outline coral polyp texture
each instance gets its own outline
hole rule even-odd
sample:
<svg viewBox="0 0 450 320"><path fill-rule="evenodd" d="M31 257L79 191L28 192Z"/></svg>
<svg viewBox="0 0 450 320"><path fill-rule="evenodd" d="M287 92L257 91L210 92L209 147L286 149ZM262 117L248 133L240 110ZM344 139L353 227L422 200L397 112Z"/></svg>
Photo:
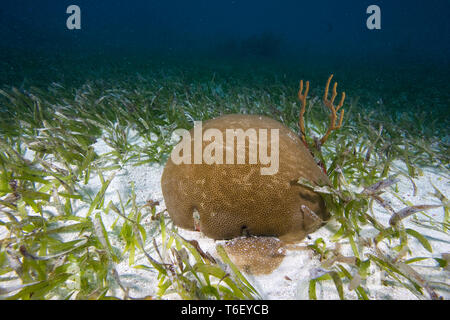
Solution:
<svg viewBox="0 0 450 320"><path fill-rule="evenodd" d="M215 239L230 239L244 235L275 236L284 241L298 241L321 226L330 216L320 195L297 183L301 177L317 185L325 185L330 183L328 178L316 163L309 150L295 133L279 122L264 116L231 114L203 122L202 133L209 129L214 129L226 136L226 129L247 131L253 129L260 134L262 129L272 133L271 129L278 129L279 136L278 143L278 171L273 174L261 174L261 169L269 166L257 159L256 163L249 163L250 138L246 138L245 149L245 164L227 163L226 158L227 145L225 141L215 141L223 151L223 164L211 163L190 164L186 163L175 164L171 156L165 166L161 181L162 190L168 212L175 224L186 229L199 230L208 237ZM190 139L192 160L194 151L194 129L192 129ZM272 150L272 140L267 138L267 150ZM202 145L203 151L212 142L203 140ZM233 143L234 155L237 155L238 143ZM261 140L257 139L255 143L259 145Z"/></svg>
<svg viewBox="0 0 450 320"><path fill-rule="evenodd" d="M269 274L274 270L279 267L286 254L286 250L283 246L283 242L276 238L272 237L242 237L240 238L235 238L227 242L224 247L227 253L237 267L247 273L255 275Z"/></svg>

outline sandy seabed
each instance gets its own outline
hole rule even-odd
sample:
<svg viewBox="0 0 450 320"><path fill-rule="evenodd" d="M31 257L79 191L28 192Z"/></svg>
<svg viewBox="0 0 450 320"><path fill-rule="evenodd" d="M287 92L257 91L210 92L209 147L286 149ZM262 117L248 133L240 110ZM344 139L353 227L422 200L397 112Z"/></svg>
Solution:
<svg viewBox="0 0 450 320"><path fill-rule="evenodd" d="M313 254L312 250L288 250L280 266L268 275L256 275L245 274L247 278L258 291L263 299L308 299L308 290L309 280L321 270L318 257ZM160 182L164 166L156 164L143 166L135 167L128 165L118 173L108 189L107 197L117 203L117 191L121 194L122 199L127 199L130 195L131 182L134 182L137 204L144 204L148 199L161 202L156 211L162 211L165 207ZM404 200L409 201L414 205L429 204L440 204L436 198L431 196L434 191L433 184L448 198L450 187L450 177L436 168L422 168L424 174L413 181L417 187L415 196L413 185L407 177L400 175L396 194ZM130 295L135 297L153 295L156 291L156 273L152 275L146 272L130 267L126 260L116 267L125 285L131 288ZM384 275L379 271L376 276L370 277L374 283L367 284L370 299L417 299L408 289L400 287L387 287L382 285L380 281ZM423 234L431 244L433 250L432 257L441 258L443 253L450 253L450 235L428 228L420 227L412 222L410 217L404 221L405 228L412 228ZM202 250L218 258L215 248L218 243L223 245L224 241L215 241L204 236L199 232L178 229L179 234L188 240L197 240ZM418 262L411 265L419 271L429 281L439 281L450 285L450 271L442 270L438 273L430 267L430 262ZM311 239L306 239L298 245L304 246L313 243L315 239L322 238L326 241L327 247L333 248L335 244L328 240L337 230L330 224L309 235ZM318 299L338 299L337 291L332 282L328 281L317 287ZM395 210L400 210L406 206L394 195L393 189L389 189L382 194L382 198L390 203ZM380 223L387 227L391 214L375 202L373 212ZM430 253L415 239L410 239L408 243L410 249L416 256L429 257ZM444 209L440 207L426 212L437 221L444 221ZM401 162L397 160L391 170L391 174L401 171L407 173L407 167ZM344 243L341 249L341 254L349 256L353 255L349 244ZM100 141L95 146L98 153L107 152L109 148ZM378 232L374 229L367 228L362 230L362 235L372 236ZM354 291L345 290L348 298L358 298ZM446 291L438 292L446 299L450 298L450 293ZM146 263L145 258L141 255L136 263ZM178 299L177 295L168 295L167 299ZM117 217L111 217L105 221L113 222ZM428 220L418 214L418 218Z"/></svg>
<svg viewBox="0 0 450 320"><path fill-rule="evenodd" d="M287 249L285 257L277 269L270 274L259 276L243 273L264 299L308 299L308 281L322 271L318 257L310 250L293 250ZM147 200L160 201L156 211L162 211L165 207L160 182L164 166L157 164L134 166L131 162L120 169L116 174L105 194L105 205L111 201L117 205L119 201L119 193L122 200L128 199L131 194L131 186L134 182L137 205L144 205ZM436 198L429 195L434 193L433 184L448 198L450 189L450 176L435 168L422 168L423 175L415 179L416 195L411 180L400 174L396 194L414 205L429 204L440 204ZM157 273L131 267L126 256L116 267L123 285L130 289L129 295L134 298L157 295ZM450 236L443 232L418 226L409 217L404 222L405 227L414 229L424 235L430 243L433 250L431 254L423 248L419 241L414 238L410 239L408 244L415 257L429 257L442 258L442 254L450 252ZM404 288L383 286L380 280L384 277L383 273L373 269L374 276L369 277L371 283L366 283L370 299L417 299L412 293ZM429 282L442 282L450 286L450 271L442 269L438 272L429 266L437 263L427 260L410 264ZM179 234L189 240L197 240L202 250L217 258L216 245L226 241L215 241L204 236L199 232L178 229ZM335 226L330 223L310 235L310 239L303 240L299 245L304 246L312 243L318 238L324 239L328 248L333 248L336 244L328 240L336 231ZM119 217L111 209L108 214L102 215L103 222L110 233L111 244L116 247L123 247L119 236L113 233L111 227ZM330 280L317 285L317 294L319 299L338 299L337 291ZM382 193L382 198L390 203L396 211L406 207L395 195L392 188ZM373 207L373 211L378 221L387 227L390 215L383 207L375 203ZM95 196L101 186L99 177L91 178L85 191ZM426 212L437 221L444 221L444 209L440 207ZM100 155L112 150L100 138L93 148ZM407 172L406 166L398 160L391 169L391 174L401 171ZM341 246L341 253L345 256L353 256L349 243ZM143 254L137 254L135 264L149 264ZM362 230L362 236L372 236L378 232L374 229L367 228ZM83 215L89 208L84 204L75 209L78 215ZM357 299L355 291L345 290L346 297ZM450 298L450 292L443 290L437 291L445 299ZM144 227L148 227L153 223L148 216L142 222ZM164 299L180 299L177 294L167 294ZM7 233L5 228L0 227L0 239L4 237ZM112 294L120 296L124 293L117 288ZM148 251L152 251L152 241L147 241ZM419 219L428 219L418 214Z"/></svg>

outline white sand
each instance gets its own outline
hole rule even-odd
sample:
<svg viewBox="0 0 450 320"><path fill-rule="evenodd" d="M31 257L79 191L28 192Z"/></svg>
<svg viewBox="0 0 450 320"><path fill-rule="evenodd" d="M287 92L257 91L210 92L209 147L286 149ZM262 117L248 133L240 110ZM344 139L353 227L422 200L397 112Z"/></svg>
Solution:
<svg viewBox="0 0 450 320"><path fill-rule="evenodd" d="M299 251L287 250L286 257L278 268L269 275L256 276L246 275L264 299L308 299L308 283L311 278L321 272L319 260L311 250ZM105 196L105 205L111 200L117 205L119 204L118 193L124 202L131 195L131 183L134 181L137 205L142 205L148 200L160 201L157 211L164 209L164 203L160 183L163 166L149 164L136 167L131 164L127 164L118 172L109 187ZM413 195L412 185L408 178L400 176L398 186L398 195L416 205L423 204L439 204L438 200L428 194L434 192L431 182L449 199L450 177L435 169L423 169L424 175L414 180L417 187L417 194ZM140 270L128 265L128 260L124 259L116 268L124 285L130 288L130 296L134 297L155 296L158 282L155 273ZM420 232L426 236L433 248L432 256L440 258L442 253L450 253L450 236L438 231L419 227L411 222L412 217L408 217L404 222L405 227L410 227ZM401 288L385 287L375 280L371 280L369 297L373 299L416 299L408 290ZM426 267L437 263L428 261L411 264L415 268L430 281L439 281L450 285L449 271L442 270L437 273ZM204 237L201 233L179 229L179 233L185 238L197 240L202 250L217 258L215 247L217 243L224 243ZM320 237L326 241L327 247L331 248L336 245L328 240L334 232L331 224L313 233L310 240L306 239L300 245L308 244ZM114 212L110 211L108 215L102 215L105 226L111 233L110 238L113 246L122 247L122 243L118 235L111 230L111 226L118 217ZM338 299L336 289L331 281L327 281L324 285L318 285L318 299ZM390 216L387 211L375 203L374 213L379 221L387 227ZM430 256L429 252L424 249L418 241L410 239L409 246L416 256ZM392 187L382 195L385 200L389 200L396 211L406 206L393 196ZM98 177L90 180L86 190L94 197L101 185ZM427 211L436 221L443 221L443 207ZM97 153L102 154L111 150L103 141L99 140L94 146ZM136 264L149 264L142 253L136 256ZM343 255L353 255L348 245L344 245L340 250ZM393 173L407 168L400 162L396 162L396 167L391 169ZM150 227L153 222L147 217L143 222L144 227ZM151 241L147 241L147 250L156 257L153 251ZM345 290L347 297L357 298L356 293ZM373 235L375 230L365 229L362 234ZM449 292L438 291L445 298L450 298ZM87 211L87 207L80 207L77 215ZM173 300L178 298L174 293L166 297ZM417 217L423 220L427 219L419 213ZM380 273L370 279L384 276ZM114 294L120 295L122 291L118 290ZM0 226L0 238L2 238L2 230ZM119 217L119 224L124 220Z"/></svg>
<svg viewBox="0 0 450 320"><path fill-rule="evenodd" d="M245 274L264 299L308 299L308 285L311 278L320 271L320 264L318 259L311 250L302 251L292 250L287 250L287 255L279 267L272 274L257 276ZM161 202L158 210L165 208L160 183L163 167L159 165L148 165L136 167L130 165L125 167L110 186L108 194L115 193L117 189L122 194L124 200L129 194L131 181L135 183L137 202L141 204L150 199ZM398 191L399 196L415 205L424 204L439 204L438 200L429 194L435 192L430 183L431 182L448 198L450 187L450 177L443 174L436 169L424 168L424 175L414 180L417 188L417 194L413 196L413 187L409 179L403 176L399 176ZM441 258L441 253L450 253L450 235L427 228L422 228L410 222L410 217L404 221L405 228L412 228L420 232L427 237L433 249L433 257ZM134 278L133 274L143 275L148 273L141 273L129 267L126 262L118 266L119 274L127 274L127 280L123 283L135 285L135 290L130 291L132 296L147 295L155 292L155 282L148 278L144 279ZM384 276L380 273L369 286L370 298L377 299L416 299L414 295L404 288L383 287L376 279ZM194 239L198 241L203 251L210 253L213 257L218 258L215 248L216 244L224 242L210 239L197 232L179 229L179 234L188 239ZM427 266L431 262L418 262L412 265L425 275L427 280L444 282L450 286L449 272L443 270L437 274L431 272ZM299 245L305 245L313 242L320 237L326 241L328 247L332 248L336 245L327 240L336 231L330 230L333 226L325 226L309 236L311 240L306 239ZM329 281L323 286L318 286L318 299L338 299L333 282ZM431 256L416 239L412 238L409 242L410 249L417 256ZM381 206L374 204L374 214L383 225L387 226L390 216ZM393 188L383 194L383 199L390 201L393 208L398 210L406 206L393 195ZM436 221L443 221L443 207L427 211ZM400 171L407 172L406 166L397 160L391 174ZM341 249L341 254L349 256L353 255L349 245L344 245ZM376 230L367 229L362 232L369 235L376 234ZM438 292L445 298L450 298L449 292ZM96 150L103 147L101 142L96 145ZM350 297L358 298L354 291ZM421 215L417 214L418 218L426 220ZM146 262L141 255L142 263ZM173 295L168 298L178 298Z"/></svg>

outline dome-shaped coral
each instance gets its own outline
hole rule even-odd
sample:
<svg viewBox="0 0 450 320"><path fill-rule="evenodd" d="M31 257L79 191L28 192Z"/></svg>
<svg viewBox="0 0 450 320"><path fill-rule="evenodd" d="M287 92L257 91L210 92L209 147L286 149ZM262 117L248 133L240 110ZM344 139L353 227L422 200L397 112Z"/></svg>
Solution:
<svg viewBox="0 0 450 320"><path fill-rule="evenodd" d="M286 241L295 241L303 239L306 235L320 227L321 222L329 219L329 214L321 197L316 193L296 183L301 177L317 184L328 184L329 180L315 162L309 151L295 134L281 123L267 117L255 115L233 115L223 116L203 122L201 133L213 129L226 135L227 129L253 129L261 134L259 129L267 130L278 129L279 137L278 141L279 155L277 172L273 174L262 174L261 169L269 166L267 162L263 163L258 159L257 163L250 164L249 150L251 138L245 141L245 164L237 164L238 145L234 143L234 164L226 163L226 151L231 147L224 141L219 145L223 152L222 156L223 164L211 163L191 164L187 163L175 164L171 156L166 165L161 179L162 190L168 212L175 224L186 229L199 229L207 236L214 239L228 239L244 235L256 235L277 236ZM195 149L194 140L195 128L190 131L190 158L193 162ZM202 151L213 142L202 140ZM268 134L267 149L272 151L272 141ZM173 152L179 152L176 147Z"/></svg>

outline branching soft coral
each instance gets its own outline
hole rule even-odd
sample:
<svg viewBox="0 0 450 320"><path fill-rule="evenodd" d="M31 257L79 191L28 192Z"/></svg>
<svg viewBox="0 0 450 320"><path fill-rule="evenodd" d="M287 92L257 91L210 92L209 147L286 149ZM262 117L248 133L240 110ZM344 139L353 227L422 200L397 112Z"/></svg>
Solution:
<svg viewBox="0 0 450 320"><path fill-rule="evenodd" d="M334 105L334 101L337 95L337 82L335 82L333 86L331 99L328 99L329 87L333 74L328 79L325 88L325 92L323 98L323 104L331 111L330 118L330 123L327 131L323 137L319 140L317 148L320 148L327 140L332 131L339 129L342 125L344 114L344 110L343 108L339 115L339 121L337 125L338 113L342 107L345 99L345 92L342 92L341 99L337 106ZM300 82L300 87L298 93L298 97L301 104L301 108L299 118L300 135L301 139L305 145L307 145L306 138L306 134L304 122L304 114L306 110L306 101L309 89L309 81L306 81L306 86L304 94L303 91L303 79Z"/></svg>

